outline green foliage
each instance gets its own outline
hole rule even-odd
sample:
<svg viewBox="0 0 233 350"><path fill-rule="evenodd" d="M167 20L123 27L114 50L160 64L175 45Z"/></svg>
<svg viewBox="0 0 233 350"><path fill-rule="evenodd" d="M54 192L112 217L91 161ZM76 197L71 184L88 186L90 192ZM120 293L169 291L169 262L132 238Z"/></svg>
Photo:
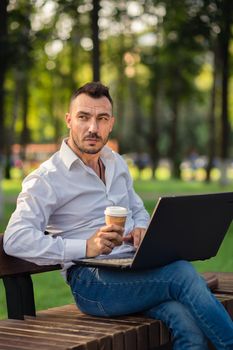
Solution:
<svg viewBox="0 0 233 350"><path fill-rule="evenodd" d="M225 31L226 1L211 0L205 1L178 1L174 7L174 1L168 0L161 2L149 0L136 2L123 2L110 0L100 2L101 8L99 15L101 80L110 86L115 102L114 110L117 120L113 136L118 139L121 152L149 152L154 168L161 157L169 157L177 166L187 153L194 148L200 153L206 153L210 133L208 123L212 69L214 51L217 42L222 47ZM93 78L92 70L93 50L91 22L92 4L89 0L38 2L22 0L17 2L12 0L8 9L8 40L9 58L5 83L5 124L10 135L8 143L25 142L25 138L34 142L58 142L66 133L64 117L68 107L70 95L76 87ZM218 155L222 143L220 114L221 110L221 93L219 89L216 105L216 146ZM203 75L203 68L209 65L209 77ZM200 86L200 76L203 84L208 80L209 84L205 90ZM220 82L222 64L221 59L218 66ZM229 108L230 114L228 120L232 119L232 108ZM233 16L230 5L229 17ZM232 143L229 147L229 155L232 150ZM232 99L228 93L230 105Z"/></svg>

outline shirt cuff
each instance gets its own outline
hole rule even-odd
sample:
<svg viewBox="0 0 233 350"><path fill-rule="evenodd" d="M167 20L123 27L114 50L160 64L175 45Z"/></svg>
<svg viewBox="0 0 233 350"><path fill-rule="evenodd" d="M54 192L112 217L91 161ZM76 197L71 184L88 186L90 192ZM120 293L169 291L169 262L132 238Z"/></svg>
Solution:
<svg viewBox="0 0 233 350"><path fill-rule="evenodd" d="M66 262L74 260L81 258L84 258L86 255L86 240L66 239L64 239L64 261Z"/></svg>

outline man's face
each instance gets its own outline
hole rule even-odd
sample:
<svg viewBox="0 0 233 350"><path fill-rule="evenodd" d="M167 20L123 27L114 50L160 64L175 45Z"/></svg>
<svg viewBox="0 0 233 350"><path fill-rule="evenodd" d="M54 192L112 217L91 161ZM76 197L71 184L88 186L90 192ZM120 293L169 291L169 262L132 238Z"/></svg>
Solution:
<svg viewBox="0 0 233 350"><path fill-rule="evenodd" d="M112 115L112 106L110 102L106 97L93 98L83 93L76 97L71 104L70 108L70 112L66 114L66 122L67 126L70 130L70 142L73 149L74 150L89 154L96 154L101 150L108 140L109 135L112 130L114 122L114 118Z"/></svg>

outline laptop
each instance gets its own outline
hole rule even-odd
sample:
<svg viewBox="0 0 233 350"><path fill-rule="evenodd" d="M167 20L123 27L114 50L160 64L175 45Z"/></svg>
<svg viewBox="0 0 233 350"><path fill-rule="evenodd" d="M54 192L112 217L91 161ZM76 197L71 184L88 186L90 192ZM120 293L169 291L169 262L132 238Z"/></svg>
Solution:
<svg viewBox="0 0 233 350"><path fill-rule="evenodd" d="M220 193L193 195L162 197L158 200L145 235L136 251L137 252L124 253L114 256L114 254L92 258L84 258L73 262L80 265L136 269L146 269L162 266L178 260L184 260L191 261L208 259L216 255L232 221L233 217L233 192Z"/></svg>

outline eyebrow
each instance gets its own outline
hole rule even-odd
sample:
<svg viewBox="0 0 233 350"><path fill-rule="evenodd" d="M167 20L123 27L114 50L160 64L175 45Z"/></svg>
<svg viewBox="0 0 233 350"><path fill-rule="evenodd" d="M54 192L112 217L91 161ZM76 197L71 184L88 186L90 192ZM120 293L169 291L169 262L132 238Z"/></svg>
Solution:
<svg viewBox="0 0 233 350"><path fill-rule="evenodd" d="M78 111L76 115L85 114L83 115L89 116L92 114L89 112L84 111L80 110L81 111ZM98 116L108 116L110 119L111 115L107 112L101 112L96 115Z"/></svg>
<svg viewBox="0 0 233 350"><path fill-rule="evenodd" d="M91 113L87 112L80 110L82 111L79 111L75 114L77 115L82 114L87 115L91 115Z"/></svg>

